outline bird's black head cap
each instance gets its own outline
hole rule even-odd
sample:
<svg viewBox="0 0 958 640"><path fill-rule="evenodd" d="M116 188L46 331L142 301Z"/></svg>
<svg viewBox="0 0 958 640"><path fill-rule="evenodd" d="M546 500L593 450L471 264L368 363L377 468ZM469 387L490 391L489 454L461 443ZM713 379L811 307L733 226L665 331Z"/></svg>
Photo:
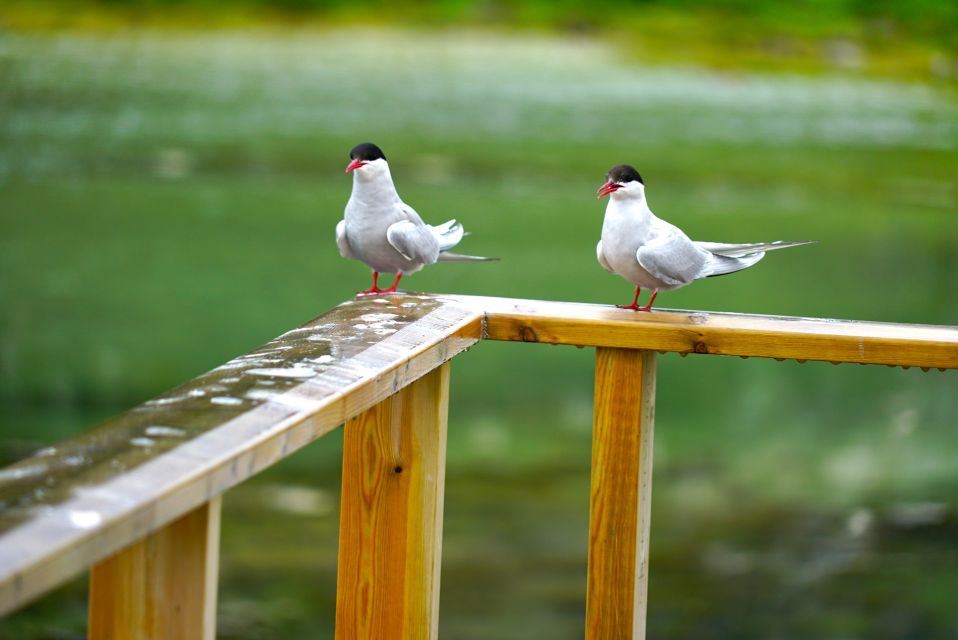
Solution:
<svg viewBox="0 0 958 640"><path fill-rule="evenodd" d="M644 182L637 170L630 166L625 164L621 164L611 168L607 174L608 180L619 184L624 184L633 181L637 181L644 185Z"/></svg>
<svg viewBox="0 0 958 640"><path fill-rule="evenodd" d="M375 144L366 142L356 145L350 152L350 158L353 160L357 160L365 162L370 162L379 159L385 159L385 156L381 149Z"/></svg>

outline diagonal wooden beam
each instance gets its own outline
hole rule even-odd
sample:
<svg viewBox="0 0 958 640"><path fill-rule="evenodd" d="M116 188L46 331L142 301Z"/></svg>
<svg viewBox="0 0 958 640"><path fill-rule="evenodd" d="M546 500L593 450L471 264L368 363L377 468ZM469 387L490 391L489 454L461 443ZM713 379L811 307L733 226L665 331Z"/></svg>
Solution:
<svg viewBox="0 0 958 640"><path fill-rule="evenodd" d="M17 608L40 594L164 526L327 433L422 377L477 342L481 334L481 313L441 299L411 294L351 301L241 357L235 359L72 440L42 452L0 472L0 614Z"/></svg>

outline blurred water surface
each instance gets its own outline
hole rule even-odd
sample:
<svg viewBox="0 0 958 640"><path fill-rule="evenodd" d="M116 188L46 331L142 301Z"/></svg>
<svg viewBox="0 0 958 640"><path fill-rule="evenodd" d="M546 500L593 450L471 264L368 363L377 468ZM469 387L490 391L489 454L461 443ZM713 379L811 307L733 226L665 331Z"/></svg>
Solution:
<svg viewBox="0 0 958 640"><path fill-rule="evenodd" d="M350 146L369 139L384 147L402 195L431 222L457 216L473 232L462 248L503 259L492 265L442 265L412 277L414 289L611 303L627 301L630 286L598 268L593 255L604 205L592 195L610 165L627 161L643 172L653 210L703 240L818 239L820 244L773 255L749 271L660 296L663 306L946 324L958 319L958 102L952 88L841 75L793 76L647 66L596 40L525 36L356 29L335 31L161 32L0 36L0 461L10 462L251 349L368 286L365 268L339 259L331 235L351 185L343 170ZM660 359L649 635L688 638L954 638L956 618L958 387L954 373L750 360L665 356ZM584 349L486 343L454 363L440 633L451 638L580 638L584 612L592 353ZM227 495L219 630L224 638L330 637L334 610L339 438L336 434ZM0 637L82 638L85 596L79 582L0 623Z"/></svg>

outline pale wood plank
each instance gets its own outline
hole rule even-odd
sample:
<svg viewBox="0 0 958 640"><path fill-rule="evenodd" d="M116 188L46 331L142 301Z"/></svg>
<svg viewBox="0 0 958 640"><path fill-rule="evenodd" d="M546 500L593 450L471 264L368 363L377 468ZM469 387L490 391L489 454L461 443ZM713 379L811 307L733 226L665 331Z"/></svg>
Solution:
<svg viewBox="0 0 958 640"><path fill-rule="evenodd" d="M337 639L433 639L437 637L449 376L448 363L345 424L336 624Z"/></svg>
<svg viewBox="0 0 958 640"><path fill-rule="evenodd" d="M217 497L94 566L90 578L89 615L89 639L96 640L214 640L215 626L220 520L220 501Z"/></svg>
<svg viewBox="0 0 958 640"><path fill-rule="evenodd" d="M665 352L744 356L912 367L958 369L958 327L891 323L658 309L648 313L620 310L611 306L486 297L455 296L451 298L482 311L486 317L484 339L643 349Z"/></svg>
<svg viewBox="0 0 958 640"><path fill-rule="evenodd" d="M594 425L592 458L586 628L586 640L643 639L645 635L652 469L656 356L653 352L623 349L599 348L596 355Z"/></svg>
<svg viewBox="0 0 958 640"><path fill-rule="evenodd" d="M212 375L220 396L243 398L240 407L211 403L209 395L192 397L177 390L168 395L183 399L170 404L146 404L113 421L127 441L131 439L127 418L150 425L175 424L186 432L174 448L161 450L137 466L113 472L108 459L94 471L106 477L68 479L63 500L50 508L31 511L29 518L0 535L0 614L13 610L87 568L277 462L403 388L477 342L481 333L481 313L458 305L417 295L351 302L297 330L291 331L257 351L256 360L265 352L273 362L251 365L242 357L192 382L188 389L211 389L204 381ZM335 360L317 367L317 375L282 386L275 377L277 392L249 398L241 389L263 376L246 373L250 366L293 369L331 351ZM90 451L112 436L114 424L107 423L89 435L57 446L56 457L91 455ZM51 457L40 454L17 465L24 470L50 463ZM196 435L183 427L195 419L213 424ZM22 490L29 495L35 481L43 488L44 474L25 479ZM140 456L142 447L124 441L127 448L117 455L124 462L128 451ZM15 490L22 474L10 473ZM186 403L187 409L167 409ZM4 487L0 474L0 497Z"/></svg>
<svg viewBox="0 0 958 640"><path fill-rule="evenodd" d="M662 310L651 313L631 313L606 306L463 296L398 295L387 298L353 300L235 360L84 435L0 471L0 577L0 614L13 610L107 556L150 533L330 431L476 343L480 338L670 351L958 369L958 328ZM143 436L158 428L179 434L143 447ZM288 378L274 377L268 390L259 382L274 369L296 374ZM302 381L297 375L313 366L317 374Z"/></svg>

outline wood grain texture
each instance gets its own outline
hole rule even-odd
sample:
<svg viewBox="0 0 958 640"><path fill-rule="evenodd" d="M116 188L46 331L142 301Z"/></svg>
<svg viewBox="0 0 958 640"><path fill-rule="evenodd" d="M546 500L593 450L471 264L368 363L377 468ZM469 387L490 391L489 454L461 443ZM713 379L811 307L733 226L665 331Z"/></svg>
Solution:
<svg viewBox="0 0 958 640"><path fill-rule="evenodd" d="M931 326L662 310L639 314L606 306L480 297L403 294L348 301L310 322L86 433L0 470L0 614L13 610L275 463L400 390L484 338L489 339L689 353L731 355L949 369L958 368L958 328Z"/></svg>
<svg viewBox="0 0 958 640"><path fill-rule="evenodd" d="M622 349L598 348L596 357L594 421L592 459L586 625L586 640L641 639L645 637L646 608L653 449L656 354L652 352Z"/></svg>
<svg viewBox="0 0 958 640"><path fill-rule="evenodd" d="M94 566L90 578L89 619L89 640L214 640L215 626L219 542L220 498L214 499Z"/></svg>
<svg viewBox="0 0 958 640"><path fill-rule="evenodd" d="M477 342L481 332L481 314L454 304L427 300L426 311L390 325L382 321L383 307L424 303L423 296L396 296L387 302L367 301L351 303L350 319L331 321L327 315L277 340L288 340L290 334L301 344L326 349L342 344L347 355L323 366L317 374L268 397L245 403L215 426L138 465L92 481L79 482L62 502L31 514L30 518L0 536L0 614L17 608L87 568L286 457L423 376ZM350 349L350 338L357 334L376 341ZM112 425L108 423L91 434L91 439L109 435ZM238 382L222 384L243 384L236 369L227 369ZM285 361L270 366L292 368L299 365ZM70 452L69 443L56 446L60 453ZM288 344L273 342L267 348L275 350ZM309 351L301 351L297 358L310 358ZM130 412L139 416L140 407ZM22 466L34 464L29 458ZM171 424L160 420L151 424ZM149 407L148 416L156 418Z"/></svg>
<svg viewBox="0 0 958 640"><path fill-rule="evenodd" d="M444 365L345 424L336 622L336 637L341 640L368 639L433 639L437 637L449 376L449 364Z"/></svg>
<svg viewBox="0 0 958 640"><path fill-rule="evenodd" d="M627 311L608 306L499 298L452 296L455 300L482 311L486 318L484 339L643 349L664 352L749 356L772 358L948 369L958 368L958 327L840 320L657 309L649 313Z"/></svg>

